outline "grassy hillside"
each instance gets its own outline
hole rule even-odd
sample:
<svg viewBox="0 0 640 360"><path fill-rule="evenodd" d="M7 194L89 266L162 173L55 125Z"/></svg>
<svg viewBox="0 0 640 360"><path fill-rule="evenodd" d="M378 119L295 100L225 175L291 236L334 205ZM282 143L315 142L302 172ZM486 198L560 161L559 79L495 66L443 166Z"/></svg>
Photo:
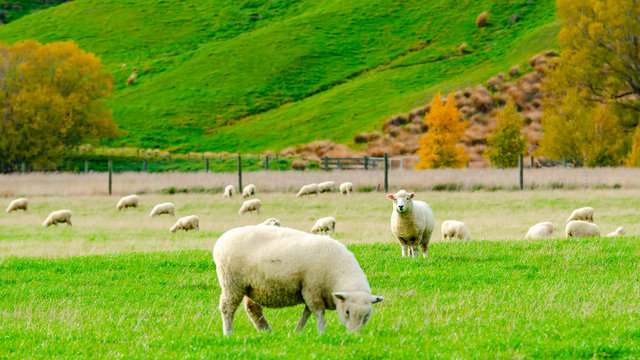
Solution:
<svg viewBox="0 0 640 360"><path fill-rule="evenodd" d="M217 0L176 2L143 0L126 2L111 0L77 0L27 16L0 29L0 39L9 42L31 38L46 42L70 38L101 57L116 79L116 90L112 105L115 119L124 135L111 145L168 148L175 151L202 151L257 152L325 138L349 144L355 133L371 130L390 115L424 103L438 90L448 91L480 82L541 50L556 46L555 37L558 30L553 1L466 1L452 2L444 0L418 1L375 0L366 2L322 1L255 1L224 2ZM476 29L475 18L482 10L491 13L488 27ZM132 71L138 74L138 81L127 89L125 81ZM469 45L470 52L460 56L457 48L463 41ZM507 20L514 12L522 15L519 22L510 24Z"/></svg>

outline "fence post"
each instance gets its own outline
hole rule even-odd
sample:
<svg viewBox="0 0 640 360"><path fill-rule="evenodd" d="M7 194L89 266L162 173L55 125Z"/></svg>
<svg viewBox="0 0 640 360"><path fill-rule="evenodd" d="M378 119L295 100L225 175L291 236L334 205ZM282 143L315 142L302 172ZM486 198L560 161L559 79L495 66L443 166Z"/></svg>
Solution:
<svg viewBox="0 0 640 360"><path fill-rule="evenodd" d="M23 160L21 163L21 171L23 175L25 172L25 163Z"/></svg>
<svg viewBox="0 0 640 360"><path fill-rule="evenodd" d="M520 154L519 157L519 178L520 190L523 190L523 154Z"/></svg>
<svg viewBox="0 0 640 360"><path fill-rule="evenodd" d="M268 171L269 171L269 156L267 155L265 159L265 170Z"/></svg>
<svg viewBox="0 0 640 360"><path fill-rule="evenodd" d="M323 158L324 162L324 170L327 171L329 170L328 165L328 157L326 156Z"/></svg>
<svg viewBox="0 0 640 360"><path fill-rule="evenodd" d="M585 188L589 189L588 180L588 171L587 164L588 158L587 160L586 154L583 154L583 163L585 179Z"/></svg>
<svg viewBox="0 0 640 360"><path fill-rule="evenodd" d="M566 168L567 166L566 156L564 156L562 157L563 167Z"/></svg>
<svg viewBox="0 0 640 360"><path fill-rule="evenodd" d="M530 164L532 170L534 167L534 158L532 155L530 159L531 165Z"/></svg>
<svg viewBox="0 0 640 360"><path fill-rule="evenodd" d="M209 171L210 164L209 162L209 158L206 158L205 162L206 170L207 174Z"/></svg>
<svg viewBox="0 0 640 360"><path fill-rule="evenodd" d="M108 192L110 196L112 193L112 161L109 157L108 164Z"/></svg>
<svg viewBox="0 0 640 360"><path fill-rule="evenodd" d="M241 194L243 189L242 184L242 162L241 155L238 155L237 163L238 169L238 177L239 191Z"/></svg>
<svg viewBox="0 0 640 360"><path fill-rule="evenodd" d="M384 163L385 167L384 168L385 172L384 181L385 193L389 192L388 191L388 171L389 167L388 160L388 153L384 153Z"/></svg>
<svg viewBox="0 0 640 360"><path fill-rule="evenodd" d="M368 156L364 156L364 169L367 170L368 170L368 160L369 160Z"/></svg>
<svg viewBox="0 0 640 360"><path fill-rule="evenodd" d="M338 157L337 162L337 169L340 170L341 170L341 167L340 160Z"/></svg>
<svg viewBox="0 0 640 360"><path fill-rule="evenodd" d="M143 172L147 172L147 163L146 159L143 159Z"/></svg>
<svg viewBox="0 0 640 360"><path fill-rule="evenodd" d="M88 173L89 167L89 165L88 160L85 160L84 163L84 173Z"/></svg>

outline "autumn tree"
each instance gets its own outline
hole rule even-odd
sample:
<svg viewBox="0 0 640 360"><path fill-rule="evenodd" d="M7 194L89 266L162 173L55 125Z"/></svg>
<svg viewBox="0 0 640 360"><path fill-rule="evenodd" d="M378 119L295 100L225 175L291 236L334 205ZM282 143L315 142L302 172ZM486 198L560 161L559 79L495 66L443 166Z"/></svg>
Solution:
<svg viewBox="0 0 640 360"><path fill-rule="evenodd" d="M35 169L52 169L60 162L65 151L70 147L102 137L116 135L116 128L112 120L111 111L106 109L104 100L112 94L112 82L110 74L103 69L100 59L78 48L77 44L71 41L50 43L45 45L30 40L9 45L0 43L0 123L0 152L5 170L16 169L21 162L25 162Z"/></svg>
<svg viewBox="0 0 640 360"><path fill-rule="evenodd" d="M470 159L462 146L457 144L467 128L467 121L460 121L461 115L454 103L454 97L452 93L443 105L439 92L433 99L430 105L430 112L426 114L425 119L428 129L424 136L418 140L420 147L418 151L419 161L416 165L416 169L446 168L444 167L460 168L464 167Z"/></svg>
<svg viewBox="0 0 640 360"><path fill-rule="evenodd" d="M486 156L490 161L492 166L502 168L516 167L519 162L519 155L524 153L526 147L526 143L521 133L523 122L522 116L518 113L513 101L509 99L505 106L497 115L497 128L487 140L487 149Z"/></svg>

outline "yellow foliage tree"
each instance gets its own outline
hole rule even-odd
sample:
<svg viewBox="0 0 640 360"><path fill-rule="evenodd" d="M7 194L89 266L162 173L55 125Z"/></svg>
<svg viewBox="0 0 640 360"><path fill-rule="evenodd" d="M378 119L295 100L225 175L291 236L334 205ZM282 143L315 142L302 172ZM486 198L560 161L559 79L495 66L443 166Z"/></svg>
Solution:
<svg viewBox="0 0 640 360"><path fill-rule="evenodd" d="M51 43L44 45L32 40L9 45L0 43L0 86L3 90L0 94L0 133L0 152L4 168L9 170L18 168L20 162L27 162L34 169L52 169L61 159L66 149L83 141L90 141L101 137L115 135L117 130L112 120L111 111L106 109L104 100L112 94L112 82L110 74L103 70L101 61L92 54L83 51L72 41Z"/></svg>
<svg viewBox="0 0 640 360"><path fill-rule="evenodd" d="M517 111L514 101L510 98L504 107L497 115L497 129L487 140L487 150L485 155L490 161L492 166L502 168L516 167L519 162L519 155L524 153L526 149L526 143L521 133L523 122L522 116Z"/></svg>
<svg viewBox="0 0 640 360"><path fill-rule="evenodd" d="M460 168L465 167L470 158L465 152L463 147L457 144L467 128L467 121L460 121L461 114L456 107L454 103L454 97L452 93L443 105L439 92L433 99L430 105L430 111L425 117L428 130L423 137L418 140L420 147L418 151L419 161L416 165L416 169L450 168Z"/></svg>
<svg viewBox="0 0 640 360"><path fill-rule="evenodd" d="M640 126L638 126L633 137L633 141L631 150L625 160L627 166L640 167Z"/></svg>

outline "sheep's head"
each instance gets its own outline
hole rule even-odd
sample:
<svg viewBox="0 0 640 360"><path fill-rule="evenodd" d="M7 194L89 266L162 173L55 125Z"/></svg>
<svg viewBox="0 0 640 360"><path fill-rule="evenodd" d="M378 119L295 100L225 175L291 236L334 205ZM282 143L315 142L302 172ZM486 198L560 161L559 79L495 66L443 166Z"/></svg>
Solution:
<svg viewBox="0 0 640 360"><path fill-rule="evenodd" d="M337 314L340 320L344 325L349 333L359 332L362 327L370 320L372 313L372 305L383 301L383 297L379 296L371 295L365 292L336 292L332 294L333 300L336 305Z"/></svg>
<svg viewBox="0 0 640 360"><path fill-rule="evenodd" d="M387 197L393 201L394 206L394 210L400 213L409 212L412 208L412 200L416 193L409 193L404 190L401 190L395 194L388 194Z"/></svg>

